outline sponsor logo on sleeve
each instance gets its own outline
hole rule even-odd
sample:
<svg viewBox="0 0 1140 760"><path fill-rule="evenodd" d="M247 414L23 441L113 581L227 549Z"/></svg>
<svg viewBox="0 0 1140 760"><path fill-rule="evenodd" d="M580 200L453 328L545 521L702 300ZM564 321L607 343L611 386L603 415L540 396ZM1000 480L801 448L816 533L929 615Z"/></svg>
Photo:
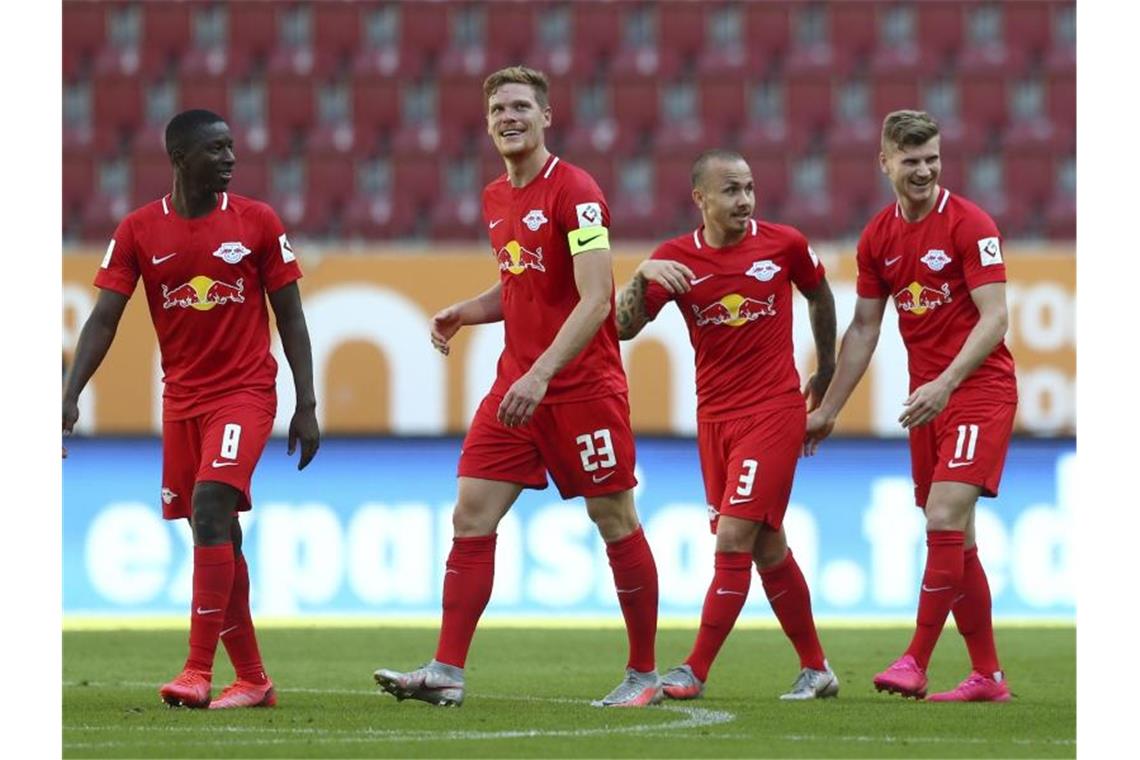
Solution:
<svg viewBox="0 0 1140 760"><path fill-rule="evenodd" d="M229 264L238 264L244 257L249 255L252 251L240 242L223 242L213 254L213 256L217 257Z"/></svg>
<svg viewBox="0 0 1140 760"><path fill-rule="evenodd" d="M999 239L996 237L988 237L977 240L980 255L981 265L986 266L1001 265L1003 262Z"/></svg>
<svg viewBox="0 0 1140 760"><path fill-rule="evenodd" d="M601 226L603 219L600 204L596 202L587 202L575 206L579 228Z"/></svg>
<svg viewBox="0 0 1140 760"><path fill-rule="evenodd" d="M542 209L531 209L522 220L522 221L530 231L536 231L544 224L548 222Z"/></svg>
<svg viewBox="0 0 1140 760"><path fill-rule="evenodd" d="M920 260L925 264L933 271L941 271L951 260L944 250L938 249L930 249Z"/></svg>
<svg viewBox="0 0 1140 760"><path fill-rule="evenodd" d="M279 242L283 263L289 263L294 262L296 259L294 252L284 232L279 237Z"/></svg>

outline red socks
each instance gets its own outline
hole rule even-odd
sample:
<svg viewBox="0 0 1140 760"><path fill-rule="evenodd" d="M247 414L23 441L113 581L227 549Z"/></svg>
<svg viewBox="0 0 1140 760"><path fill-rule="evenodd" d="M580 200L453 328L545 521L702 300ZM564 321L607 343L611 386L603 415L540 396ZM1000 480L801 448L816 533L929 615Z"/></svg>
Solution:
<svg viewBox="0 0 1140 760"><path fill-rule="evenodd" d="M265 684L267 679L262 662L250 613L249 602L250 583L247 564L243 555L239 554L235 559L234 568L233 584L220 635L230 660L239 679L259 684Z"/></svg>
<svg viewBox="0 0 1140 760"><path fill-rule="evenodd" d="M964 551L964 569L960 589L952 608L957 627L965 641L974 670L989 677L1000 670L993 633L991 610L991 596L987 577L978 557L976 546Z"/></svg>
<svg viewBox="0 0 1140 760"><path fill-rule="evenodd" d="M232 543L194 547L193 574L193 585L189 642L189 655L184 668L211 674L216 648L228 608L235 575L235 564Z"/></svg>
<svg viewBox="0 0 1140 760"><path fill-rule="evenodd" d="M825 659L812 616L810 591L790 548L783 561L770 568L758 569L767 598L785 634L792 643L800 659L801 668L825 669Z"/></svg>
<svg viewBox="0 0 1140 760"><path fill-rule="evenodd" d="M746 601L751 581L752 555L747 552L716 552L715 557L714 576L708 589L702 610L700 626L692 651L685 662L691 667L695 676L703 682L707 681L710 668L728 635L731 631Z"/></svg>
<svg viewBox="0 0 1140 760"><path fill-rule="evenodd" d="M654 646L657 626L658 598L658 578L654 558L640 525L633 533L605 546L614 578L618 599L625 621L629 643L629 656L627 667L640 672L647 672L656 669Z"/></svg>
<svg viewBox="0 0 1140 760"><path fill-rule="evenodd" d="M960 592L963 580L964 566L964 531L927 531L928 552L919 600L916 630L906 653L912 655L920 667L925 670L951 608Z"/></svg>
<svg viewBox="0 0 1140 760"><path fill-rule="evenodd" d="M435 659L439 662L463 668L477 624L491 596L493 584L495 551L497 534L485 536L455 538L446 565L443 589L443 616Z"/></svg>

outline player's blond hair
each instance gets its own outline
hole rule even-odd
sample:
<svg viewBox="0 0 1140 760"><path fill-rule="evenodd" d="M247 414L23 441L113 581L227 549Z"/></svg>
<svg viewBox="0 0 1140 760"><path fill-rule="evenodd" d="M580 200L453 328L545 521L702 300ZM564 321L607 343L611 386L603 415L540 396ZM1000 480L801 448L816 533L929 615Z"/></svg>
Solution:
<svg viewBox="0 0 1140 760"><path fill-rule="evenodd" d="M881 142L884 152L888 149L894 150L906 146L920 146L939 134L939 127L936 121L925 111L910 110L897 110L888 114L884 120L882 129Z"/></svg>
<svg viewBox="0 0 1140 760"><path fill-rule="evenodd" d="M548 99L549 85L547 77L543 72L521 65L516 65L501 69L489 75L483 83L483 89L485 105L489 102L490 97L501 87L506 84L522 84L531 86L538 106L544 109L548 107Z"/></svg>

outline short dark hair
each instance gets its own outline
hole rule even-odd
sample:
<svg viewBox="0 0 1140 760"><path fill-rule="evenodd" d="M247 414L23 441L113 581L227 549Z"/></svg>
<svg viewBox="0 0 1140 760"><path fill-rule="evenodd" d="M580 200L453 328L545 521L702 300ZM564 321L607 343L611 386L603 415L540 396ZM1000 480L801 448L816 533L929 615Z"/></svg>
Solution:
<svg viewBox="0 0 1140 760"><path fill-rule="evenodd" d="M177 114L168 123L165 130L164 139L167 154L172 155L175 149L185 150L201 128L220 122L226 122L222 116L214 112L203 109L191 109Z"/></svg>
<svg viewBox="0 0 1140 760"><path fill-rule="evenodd" d="M726 162L745 161L744 157L738 152L733 150L720 148L716 148L707 150L700 154L692 166L691 175L692 188L698 187L709 163L715 160L721 160Z"/></svg>
<svg viewBox="0 0 1140 760"><path fill-rule="evenodd" d="M925 111L911 110L904 109L891 112L885 117L882 129L881 141L884 151L888 148L895 150L902 147L909 147L922 145L939 134L939 126L933 117Z"/></svg>

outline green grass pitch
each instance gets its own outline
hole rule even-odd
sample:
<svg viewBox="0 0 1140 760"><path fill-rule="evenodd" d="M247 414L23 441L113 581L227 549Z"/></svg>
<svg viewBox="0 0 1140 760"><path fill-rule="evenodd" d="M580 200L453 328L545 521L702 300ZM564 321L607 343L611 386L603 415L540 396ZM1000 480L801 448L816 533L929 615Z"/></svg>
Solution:
<svg viewBox="0 0 1140 760"><path fill-rule="evenodd" d="M733 632L712 672L704 699L637 710L598 709L589 705L618 683L624 666L625 636L621 629L521 628L489 627L478 631L468 663L466 704L459 708L439 708L378 693L370 675L376 667L412 668L430 657L434 649L434 629L380 626L267 628L259 632L268 672L279 688L276 709L216 711L169 709L158 699L157 687L176 673L185 655L186 631L164 630L65 631L63 638L63 757L1021 757L1074 757L1076 728L1075 628L1069 627L1000 627L996 637L1015 698L1008 704L925 704L875 692L870 679L905 648L910 629L824 627L820 636L842 684L839 699L787 704L777 700L799 670L791 647L778 630L747 628ZM950 688L969 672L962 641L950 623L931 662L931 691ZM664 670L684 658L695 634L692 629L667 629L658 634L659 667ZM220 646L214 694L233 677Z"/></svg>

